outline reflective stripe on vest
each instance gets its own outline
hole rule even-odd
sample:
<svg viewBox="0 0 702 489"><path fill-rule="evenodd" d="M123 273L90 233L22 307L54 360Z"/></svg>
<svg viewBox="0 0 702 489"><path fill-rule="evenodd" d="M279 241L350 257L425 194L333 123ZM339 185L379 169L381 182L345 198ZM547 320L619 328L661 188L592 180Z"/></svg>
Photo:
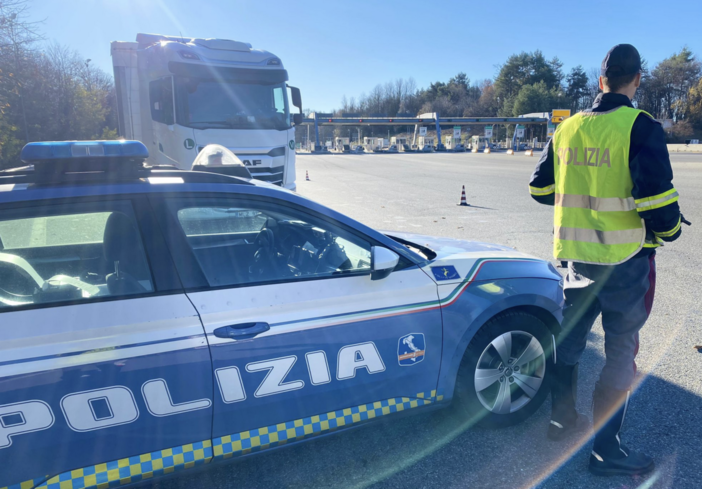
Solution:
<svg viewBox="0 0 702 489"><path fill-rule="evenodd" d="M633 197L625 199L616 197L610 198L600 198L587 195L572 195L556 194L555 199L555 205L559 205L563 207L576 207L606 212L607 211L629 211L637 208Z"/></svg>
<svg viewBox="0 0 702 489"><path fill-rule="evenodd" d="M631 243L632 241L637 242L641 234L638 229L614 231L603 231L588 229L559 227L555 229L555 234L558 239L594 243L609 245L615 245Z"/></svg>
<svg viewBox="0 0 702 489"><path fill-rule="evenodd" d="M615 264L624 262L641 250L645 241L645 225L638 213L642 206L657 205L658 201L636 202L631 194L633 187L629 165L629 151L631 131L635 120L643 111L627 107L621 107L615 110L601 113L582 112L568 119L559 125L553 138L555 186L554 219L554 255L557 259L599 264Z"/></svg>

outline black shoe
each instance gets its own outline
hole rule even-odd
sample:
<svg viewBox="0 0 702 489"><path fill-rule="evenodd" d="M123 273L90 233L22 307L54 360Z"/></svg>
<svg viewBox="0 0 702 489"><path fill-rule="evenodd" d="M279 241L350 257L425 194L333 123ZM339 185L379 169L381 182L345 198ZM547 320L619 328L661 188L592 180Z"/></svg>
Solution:
<svg viewBox="0 0 702 489"><path fill-rule="evenodd" d="M630 391L622 391L603 386L598 381L593 397L593 410L595 427L599 429L594 441L589 468L592 473L598 475L639 475L647 473L654 469L654 461L647 455L630 450L620 443L620 431L623 424L629 400Z"/></svg>
<svg viewBox="0 0 702 489"><path fill-rule="evenodd" d="M645 454L631 451L624 446L621 446L621 458L604 458L593 451L590 457L589 469L593 474L601 476L626 475L642 475L651 472L655 467L653 459Z"/></svg>
<svg viewBox="0 0 702 489"><path fill-rule="evenodd" d="M580 413L576 413L576 417L575 421L564 425L552 419L550 422L547 432L547 438L552 441L562 441L580 434L582 434L588 431L590 427L590 421L588 417Z"/></svg>
<svg viewBox="0 0 702 489"><path fill-rule="evenodd" d="M576 411L577 378L578 374L578 363L572 366L556 363L553 369L553 378L551 387L552 401L552 414L546 437L553 441L561 441L579 433L585 432L589 427L589 421L586 416Z"/></svg>

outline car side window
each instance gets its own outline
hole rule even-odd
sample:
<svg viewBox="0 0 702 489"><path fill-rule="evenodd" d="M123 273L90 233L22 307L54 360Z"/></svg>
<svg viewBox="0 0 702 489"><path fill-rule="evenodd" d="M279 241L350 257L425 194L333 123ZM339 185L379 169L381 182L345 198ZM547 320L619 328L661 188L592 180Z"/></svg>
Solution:
<svg viewBox="0 0 702 489"><path fill-rule="evenodd" d="M0 312L10 310L16 307L85 300L95 298L133 295L151 292L155 289L131 203L127 201L112 202L45 205L36 207L16 207L3 209L0 213Z"/></svg>
<svg viewBox="0 0 702 489"><path fill-rule="evenodd" d="M222 203L207 205L187 200L171 199L167 205L175 217L209 285L213 287L230 286L275 281L288 281L370 273L371 244L327 222L319 222L309 215L286 208L280 212L267 205Z"/></svg>

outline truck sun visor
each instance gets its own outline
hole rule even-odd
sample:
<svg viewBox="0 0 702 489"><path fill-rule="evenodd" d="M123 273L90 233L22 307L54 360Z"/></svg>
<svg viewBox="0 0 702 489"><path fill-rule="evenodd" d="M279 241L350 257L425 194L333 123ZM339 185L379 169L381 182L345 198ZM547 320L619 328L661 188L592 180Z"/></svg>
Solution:
<svg viewBox="0 0 702 489"><path fill-rule="evenodd" d="M177 76L206 79L214 79L235 82L246 83L275 84L282 83L288 80L288 75L286 70L280 69L258 69L240 68L220 67L171 61L167 64L170 72Z"/></svg>

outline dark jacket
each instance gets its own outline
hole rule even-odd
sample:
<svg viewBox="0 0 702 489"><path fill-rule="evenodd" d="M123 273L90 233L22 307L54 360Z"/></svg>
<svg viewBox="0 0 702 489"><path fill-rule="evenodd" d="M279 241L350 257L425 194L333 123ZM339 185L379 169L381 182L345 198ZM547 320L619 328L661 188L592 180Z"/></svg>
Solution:
<svg viewBox="0 0 702 489"><path fill-rule="evenodd" d="M629 157L629 167L633 182L632 197L636 200L659 196L674 188L672 183L673 175L662 124L641 113L634 122L631 133ZM665 241L673 241L680 236L680 212L677 200L650 210L640 210L639 214L645 221L648 237L655 236ZM554 205L555 192L545 194L537 189L546 189L555 183L553 146L551 138L544 149L529 183L532 196L537 202L547 205ZM592 108L593 112L609 111L624 105L633 107L629 98L623 94L605 93L597 97ZM639 254L649 254L655 248L644 248Z"/></svg>

